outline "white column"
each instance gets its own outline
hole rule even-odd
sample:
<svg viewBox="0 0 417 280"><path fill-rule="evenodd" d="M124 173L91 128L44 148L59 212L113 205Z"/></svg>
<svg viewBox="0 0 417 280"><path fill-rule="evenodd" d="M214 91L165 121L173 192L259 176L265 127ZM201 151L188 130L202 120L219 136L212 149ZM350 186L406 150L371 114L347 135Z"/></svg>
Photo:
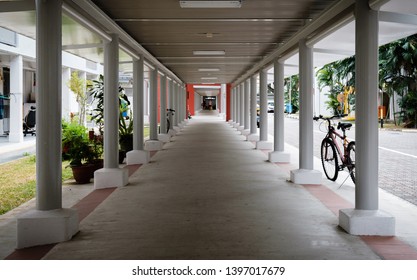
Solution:
<svg viewBox="0 0 417 280"><path fill-rule="evenodd" d="M67 85L71 77L71 69L67 67L66 67L62 69L62 118L66 120L66 121L70 121L71 103L71 95L69 87Z"/></svg>
<svg viewBox="0 0 417 280"><path fill-rule="evenodd" d="M371 235L390 236L395 235L395 218L385 212L378 209L378 136L377 102L378 84L378 12L371 9L366 1L356 1L355 7L356 27L356 39L355 43L356 55L356 125L355 129L356 133L356 177L355 200L355 209L344 209L339 211L339 225L349 233L356 235Z"/></svg>
<svg viewBox="0 0 417 280"><path fill-rule="evenodd" d="M260 87L259 85L260 91L260 139L256 144L256 149L260 149L271 150L272 148L272 142L268 142L268 110L267 105L268 107L267 86L267 69L263 68L265 69L261 69L260 74Z"/></svg>
<svg viewBox="0 0 417 280"><path fill-rule="evenodd" d="M300 105L299 120L299 141L300 145L299 152L299 170L291 170L291 181L297 184L321 184L322 178L321 172L313 169L314 168L313 161L314 156L313 149L313 88L313 53L312 48L306 45L306 39L302 39L299 43L300 93L299 101Z"/></svg>
<svg viewBox="0 0 417 280"><path fill-rule="evenodd" d="M222 119L226 120L226 84L221 84L220 97L221 101L220 110Z"/></svg>
<svg viewBox="0 0 417 280"><path fill-rule="evenodd" d="M244 129L241 134L246 136L250 134L250 79L248 79L243 83L244 87Z"/></svg>
<svg viewBox="0 0 417 280"><path fill-rule="evenodd" d="M245 114L245 82L242 82L239 87L239 125L238 129L239 131L243 131L244 130Z"/></svg>
<svg viewBox="0 0 417 280"><path fill-rule="evenodd" d="M32 210L17 218L17 248L21 248L61 242L71 239L78 230L78 214L75 209L62 209L61 128L61 85L62 45L61 41L62 35L61 29L62 23L62 1L56 0L36 0L36 12L37 24L36 28L37 60L37 139L36 144L37 148L36 173L37 184L36 199L36 210Z"/></svg>
<svg viewBox="0 0 417 280"><path fill-rule="evenodd" d="M144 150L144 85L144 64L143 55L141 54L140 59L134 59L133 62L133 129L133 150L128 152L126 155L126 162L128 165L139 164L144 164L149 162L150 156L149 152Z"/></svg>
<svg viewBox="0 0 417 280"><path fill-rule="evenodd" d="M230 116L231 120L230 118L229 123L232 127L235 121L234 112L234 94L235 88L232 88L230 94Z"/></svg>
<svg viewBox="0 0 417 280"><path fill-rule="evenodd" d="M158 140L163 141L161 142L166 143L170 141L170 136L167 132L167 101L167 80L168 82L166 75L161 75L160 78L160 131L158 135Z"/></svg>
<svg viewBox="0 0 417 280"><path fill-rule="evenodd" d="M10 123L9 142L19 143L23 142L23 125L22 121L23 117L23 102L22 98L23 92L23 59L21 55L11 56L10 69L10 91L11 95L10 102Z"/></svg>
<svg viewBox="0 0 417 280"><path fill-rule="evenodd" d="M257 124L257 83L256 76L252 76L250 79L250 133L247 137L248 142L249 141L259 141L259 138Z"/></svg>
<svg viewBox="0 0 417 280"><path fill-rule="evenodd" d="M235 116L236 120L234 126L237 130L239 127L241 122L240 117L240 85L237 85L235 89L235 94L234 92L235 98L235 107L234 105L235 111Z"/></svg>
<svg viewBox="0 0 417 280"><path fill-rule="evenodd" d="M128 184L128 170L119 168L118 158L119 144L119 100L118 96L119 74L119 37L115 34L111 34L111 41L104 44L104 168L95 171L94 176L94 188L98 189L124 186Z"/></svg>
<svg viewBox="0 0 417 280"><path fill-rule="evenodd" d="M269 162L290 162L290 154L284 152L284 102L284 63L277 60L274 63L274 90L275 88L274 97L274 151L269 153Z"/></svg>
<svg viewBox="0 0 417 280"><path fill-rule="evenodd" d="M155 66L155 69L150 71L150 112L149 116L150 126L150 138L145 143L145 150L150 151L157 151L162 149L163 143L158 140L158 122L157 118L158 114L158 91L157 84L158 70Z"/></svg>

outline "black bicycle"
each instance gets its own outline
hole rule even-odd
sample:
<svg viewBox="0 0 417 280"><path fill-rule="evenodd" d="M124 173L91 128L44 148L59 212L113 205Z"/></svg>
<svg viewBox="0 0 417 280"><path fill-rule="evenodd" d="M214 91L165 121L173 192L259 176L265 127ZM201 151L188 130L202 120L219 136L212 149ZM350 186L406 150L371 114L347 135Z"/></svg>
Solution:
<svg viewBox="0 0 417 280"><path fill-rule="evenodd" d="M329 117L323 117L322 115L312 118L317 121L321 119L327 122L327 133L321 144L321 158L322 164L326 177L330 180L335 181L338 177L338 172L344 170L342 169L347 168L351 177L353 182L355 183L355 141L349 141L346 136L346 130L349 130L352 125L351 123L345 123L339 122L337 125L337 129L341 129L342 135L337 132L335 127L331 120L335 118L340 118L348 115L340 115ZM343 152L338 143L341 142L343 147ZM340 159L340 165L338 159Z"/></svg>

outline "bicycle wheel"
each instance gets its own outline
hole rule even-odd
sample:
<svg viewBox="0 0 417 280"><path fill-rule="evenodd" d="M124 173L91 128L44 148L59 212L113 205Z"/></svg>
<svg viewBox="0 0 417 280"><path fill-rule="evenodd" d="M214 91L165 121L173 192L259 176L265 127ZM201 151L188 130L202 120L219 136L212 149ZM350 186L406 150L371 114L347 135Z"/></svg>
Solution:
<svg viewBox="0 0 417 280"><path fill-rule="evenodd" d="M326 177L330 180L334 181L337 179L338 175L338 161L335 146L331 139L327 138L326 138L322 140L321 149L321 158L322 164Z"/></svg>
<svg viewBox="0 0 417 280"><path fill-rule="evenodd" d="M355 152L356 154L355 147L355 141L351 141L348 145L347 150L347 161L348 165L347 166L350 173L351 178L354 183L355 183L355 162Z"/></svg>

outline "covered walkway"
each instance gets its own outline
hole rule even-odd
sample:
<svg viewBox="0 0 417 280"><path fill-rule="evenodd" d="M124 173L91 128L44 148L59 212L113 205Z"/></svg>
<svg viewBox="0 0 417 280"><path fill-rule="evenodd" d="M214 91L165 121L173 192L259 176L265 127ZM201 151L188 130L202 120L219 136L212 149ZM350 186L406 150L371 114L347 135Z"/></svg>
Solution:
<svg viewBox="0 0 417 280"><path fill-rule="evenodd" d="M278 165L268 162L264 151L254 149L254 145L228 124L212 113L204 113L192 119L176 136L151 158L150 162L142 166L129 177L129 185L115 189L95 190L83 200L102 197L103 202L88 215L81 217L80 231L72 240L56 245L45 255L39 255L39 258L52 259L381 259L416 259L417 254L415 250L395 237L380 238L376 237L363 238L350 235L338 227L337 208L347 206L344 200L323 186L304 186L287 182L289 164ZM31 258L24 252L28 249L15 251L10 258ZM391 250L379 250L384 242ZM372 240L379 242L379 249L373 247ZM102 196L101 192L108 192L109 196ZM85 215L83 210L79 209L80 215Z"/></svg>

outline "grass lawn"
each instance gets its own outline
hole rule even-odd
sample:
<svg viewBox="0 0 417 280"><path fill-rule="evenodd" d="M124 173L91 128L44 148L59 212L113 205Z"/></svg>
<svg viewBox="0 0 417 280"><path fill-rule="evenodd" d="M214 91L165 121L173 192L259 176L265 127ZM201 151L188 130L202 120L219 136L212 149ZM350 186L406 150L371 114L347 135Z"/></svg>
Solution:
<svg viewBox="0 0 417 280"><path fill-rule="evenodd" d="M35 196L36 188L36 167L35 156L31 155L8 163L0 164L0 215L1 215L17 207L33 198ZM62 162L62 180L65 181L73 177L71 168L64 168L70 164L67 162ZM144 127L144 137L149 137L149 127Z"/></svg>
<svg viewBox="0 0 417 280"><path fill-rule="evenodd" d="M0 165L0 215L5 213L17 207L31 199L35 196L36 188L36 169L35 156L32 155L7 163ZM63 181L72 178L72 172L70 168L65 168L68 164L68 162L63 162Z"/></svg>

